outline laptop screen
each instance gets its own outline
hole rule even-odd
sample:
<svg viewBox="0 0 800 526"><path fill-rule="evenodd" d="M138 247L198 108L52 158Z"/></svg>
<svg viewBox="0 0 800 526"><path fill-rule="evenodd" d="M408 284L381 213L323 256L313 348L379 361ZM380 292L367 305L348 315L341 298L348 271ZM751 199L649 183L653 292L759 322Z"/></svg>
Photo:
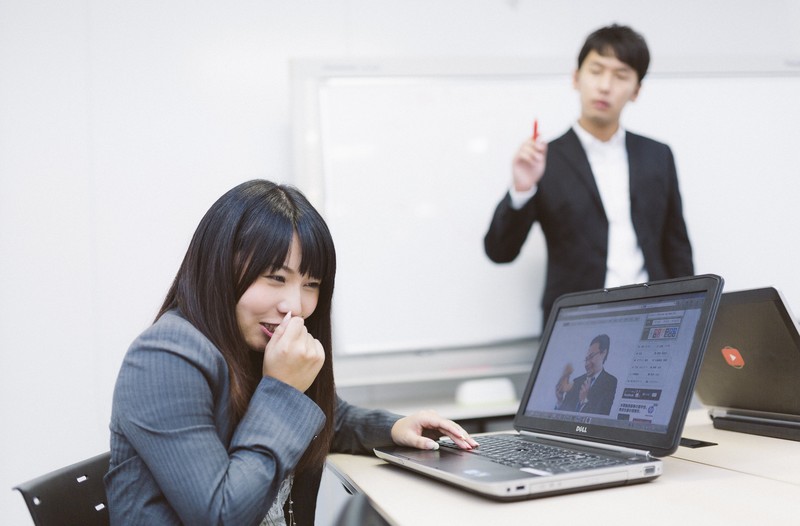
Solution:
<svg viewBox="0 0 800 526"><path fill-rule="evenodd" d="M618 444L653 444L655 448L670 447L671 435L675 434L675 420L684 418L699 364L710 321L710 292L704 289L657 295L647 293L642 297L612 301L558 305L548 325L537 360L535 375L526 389L527 398L516 419L518 428L569 435L582 439L593 440L599 439Z"/></svg>
<svg viewBox="0 0 800 526"><path fill-rule="evenodd" d="M732 410L756 411L800 416L800 332L789 307L778 290L773 287L728 292L722 295L720 305L697 382L696 393L704 405Z"/></svg>

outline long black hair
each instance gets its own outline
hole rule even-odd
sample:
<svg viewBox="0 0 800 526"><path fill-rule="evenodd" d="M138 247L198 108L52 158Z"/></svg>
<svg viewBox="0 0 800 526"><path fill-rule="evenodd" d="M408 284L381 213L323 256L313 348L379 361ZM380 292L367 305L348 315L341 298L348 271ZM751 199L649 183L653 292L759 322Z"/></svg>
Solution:
<svg viewBox="0 0 800 526"><path fill-rule="evenodd" d="M326 414L326 423L322 432L305 453L297 469L321 468L332 442L335 401L332 363L331 306L336 267L334 244L324 219L299 190L291 186L277 184L264 180L253 180L241 184L228 191L213 204L199 223L180 267L156 319L169 310L178 309L182 315L215 344L227 362L231 385L230 408L237 422L242 418L262 374L261 367L253 367L252 353L239 328L236 317L236 304L249 287L262 273L280 269L286 261L293 238L296 234L301 247L300 272L320 281L319 297L315 311L304 321L310 334L320 341L325 351L325 364L306 393Z"/></svg>

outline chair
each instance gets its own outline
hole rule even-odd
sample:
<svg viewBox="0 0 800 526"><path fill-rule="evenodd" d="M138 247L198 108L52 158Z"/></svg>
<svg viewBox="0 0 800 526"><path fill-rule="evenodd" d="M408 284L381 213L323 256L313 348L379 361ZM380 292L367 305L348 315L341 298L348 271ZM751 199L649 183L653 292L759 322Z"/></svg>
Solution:
<svg viewBox="0 0 800 526"><path fill-rule="evenodd" d="M369 499L362 493L357 493L350 497L342 509L334 526L388 526L389 524L372 505Z"/></svg>
<svg viewBox="0 0 800 526"><path fill-rule="evenodd" d="M80 526L109 526L109 517L103 477L108 471L110 459L110 451L54 471L19 485L13 488L21 493L27 505L35 526L53 526L57 525Z"/></svg>

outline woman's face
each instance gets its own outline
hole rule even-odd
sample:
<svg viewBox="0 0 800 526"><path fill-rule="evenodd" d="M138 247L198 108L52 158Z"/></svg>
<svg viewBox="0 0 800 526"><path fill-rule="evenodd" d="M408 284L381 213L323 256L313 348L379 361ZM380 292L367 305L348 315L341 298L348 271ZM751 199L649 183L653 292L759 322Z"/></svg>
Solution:
<svg viewBox="0 0 800 526"><path fill-rule="evenodd" d="M306 318L314 312L319 298L320 281L309 276L300 274L301 250L299 240L295 234L288 256L283 267L274 271L266 271L253 282L238 301L236 308L236 315L239 328L250 349L259 352L263 352L275 329L289 311L295 316Z"/></svg>

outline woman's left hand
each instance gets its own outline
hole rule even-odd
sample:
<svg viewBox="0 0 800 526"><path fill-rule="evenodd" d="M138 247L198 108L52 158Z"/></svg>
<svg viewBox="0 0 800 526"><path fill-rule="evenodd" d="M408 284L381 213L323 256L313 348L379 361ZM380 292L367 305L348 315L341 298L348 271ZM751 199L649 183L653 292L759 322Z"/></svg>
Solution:
<svg viewBox="0 0 800 526"><path fill-rule="evenodd" d="M398 445L414 447L421 449L436 450L439 446L434 437L445 435L451 438L456 445L463 449L471 450L479 445L463 428L451 420L445 419L432 410L424 410L400 419L392 427L391 434L393 441Z"/></svg>

